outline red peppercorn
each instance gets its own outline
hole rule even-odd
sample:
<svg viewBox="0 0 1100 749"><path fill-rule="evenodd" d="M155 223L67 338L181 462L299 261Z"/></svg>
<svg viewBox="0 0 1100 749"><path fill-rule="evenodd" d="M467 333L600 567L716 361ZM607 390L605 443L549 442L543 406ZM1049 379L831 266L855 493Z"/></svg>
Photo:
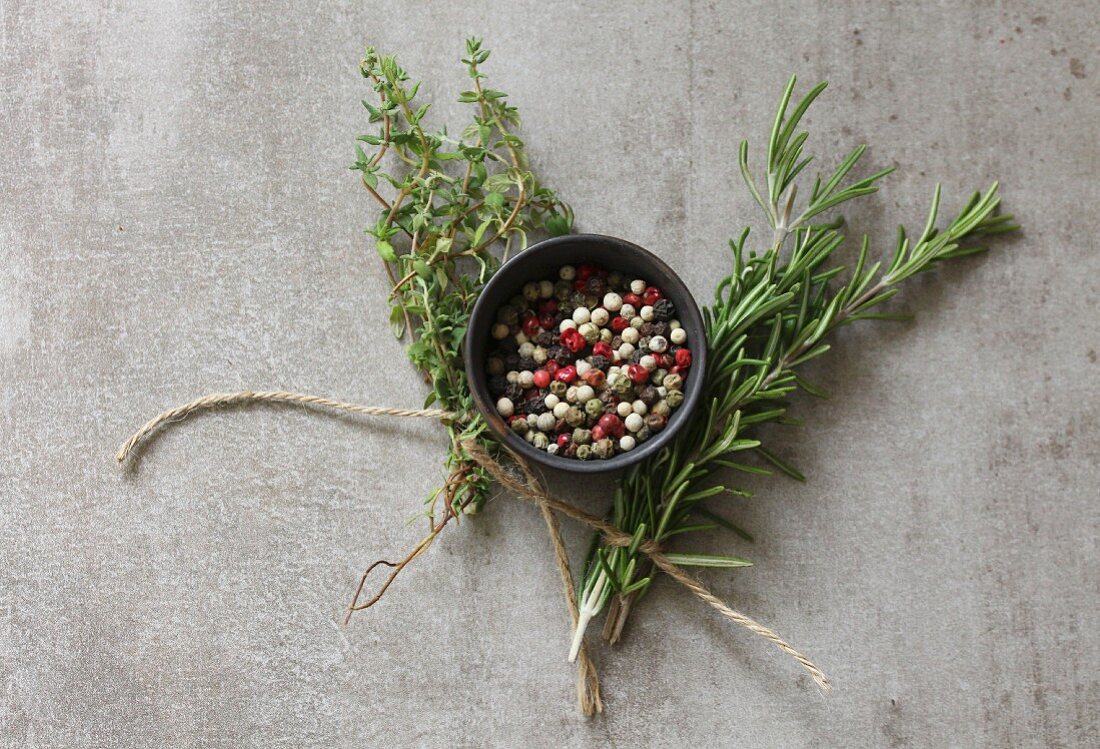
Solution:
<svg viewBox="0 0 1100 749"><path fill-rule="evenodd" d="M604 371L597 369L593 367L586 371L583 378L586 383L596 389L600 388L606 382L606 375Z"/></svg>
<svg viewBox="0 0 1100 749"><path fill-rule="evenodd" d="M593 426L591 430L591 437L594 442L598 442L606 437L606 432L604 428L598 424Z"/></svg>
<svg viewBox="0 0 1100 749"><path fill-rule="evenodd" d="M549 299L543 300L539 303L539 314L552 314L558 312L558 301L554 297Z"/></svg>
<svg viewBox="0 0 1100 749"><path fill-rule="evenodd" d="M624 304L629 304L635 307L636 309L642 307L642 297L636 294L628 293L622 297Z"/></svg>
<svg viewBox="0 0 1100 749"><path fill-rule="evenodd" d="M609 435L619 438L623 436L625 428L623 422L618 415L611 413L606 413L600 417L596 426L600 427Z"/></svg>
<svg viewBox="0 0 1100 749"><path fill-rule="evenodd" d="M629 321L621 317L614 317L611 321L610 325L613 331L617 333L622 332L626 328L630 326Z"/></svg>
<svg viewBox="0 0 1100 749"><path fill-rule="evenodd" d="M552 377L553 377L559 368L559 365L555 360L551 359L546 362L544 366L547 373Z"/></svg>
<svg viewBox="0 0 1100 749"><path fill-rule="evenodd" d="M573 353L578 353L586 347L587 342L577 329L573 328L568 328L560 334L560 342Z"/></svg>
<svg viewBox="0 0 1100 749"><path fill-rule="evenodd" d="M593 273L596 269L590 264L581 264L576 269L576 279L580 281L586 281Z"/></svg>
<svg viewBox="0 0 1100 749"><path fill-rule="evenodd" d="M603 341L598 341L593 346L593 356L602 356L606 358L611 359L613 355L613 351L609 344Z"/></svg>
<svg viewBox="0 0 1100 749"><path fill-rule="evenodd" d="M681 374L681 372L685 370L677 364L669 368L669 373L672 374Z"/></svg>
<svg viewBox="0 0 1100 749"><path fill-rule="evenodd" d="M529 338L532 338L537 335L540 325L538 318L533 313L529 316L524 318L522 326L523 333Z"/></svg>
<svg viewBox="0 0 1100 749"><path fill-rule="evenodd" d="M649 379L649 371L640 364L631 364L627 366L626 375L636 384L643 384Z"/></svg>
<svg viewBox="0 0 1100 749"><path fill-rule="evenodd" d="M534 382L537 388L543 389L548 387L552 378L550 373L545 369L539 369L534 372Z"/></svg>
<svg viewBox="0 0 1100 749"><path fill-rule="evenodd" d="M573 382L577 379L577 373L576 368L572 365L568 365L558 369L554 376L559 381L569 384Z"/></svg>
<svg viewBox="0 0 1100 749"><path fill-rule="evenodd" d="M586 281L579 278L575 279L573 284L574 290L579 291L583 291L586 287Z"/></svg>
<svg viewBox="0 0 1100 749"><path fill-rule="evenodd" d="M556 442L560 448L564 448L568 445L571 440L570 435L564 433L557 435Z"/></svg>
<svg viewBox="0 0 1100 749"><path fill-rule="evenodd" d="M542 328L551 329L555 328L556 317L554 313L547 312L541 314L539 317L539 322Z"/></svg>
<svg viewBox="0 0 1100 749"><path fill-rule="evenodd" d="M675 362L674 357L670 354L666 353L659 356L659 361L662 368L669 369L674 366Z"/></svg>
<svg viewBox="0 0 1100 749"><path fill-rule="evenodd" d="M654 304L663 297L662 293L657 287L650 286L645 289L642 296L643 304L652 306Z"/></svg>
<svg viewBox="0 0 1100 749"><path fill-rule="evenodd" d="M682 369L686 369L690 367L692 362L692 355L690 349L682 348L675 352L674 358L677 366L678 366Z"/></svg>

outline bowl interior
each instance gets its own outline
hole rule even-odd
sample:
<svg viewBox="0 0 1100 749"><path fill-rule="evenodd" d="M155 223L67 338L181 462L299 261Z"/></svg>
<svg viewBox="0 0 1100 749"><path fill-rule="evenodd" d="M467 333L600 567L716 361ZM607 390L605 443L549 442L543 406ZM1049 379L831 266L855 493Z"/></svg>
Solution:
<svg viewBox="0 0 1100 749"><path fill-rule="evenodd" d="M484 288L473 310L465 344L466 371L475 402L495 436L516 452L542 465L576 473L599 473L621 469L638 462L660 449L684 425L700 399L706 363L705 332L699 308L687 287L661 259L638 246L617 238L599 235L583 234L553 238L532 246L504 264ZM497 412L488 388L486 361L491 343L490 332L498 309L519 292L526 282L556 278L561 266L588 262L633 275L659 287L675 305L677 317L688 334L688 345L693 355L692 367L685 381L684 402L672 413L666 428L633 450L605 459L584 461L550 454L535 448L511 430Z"/></svg>

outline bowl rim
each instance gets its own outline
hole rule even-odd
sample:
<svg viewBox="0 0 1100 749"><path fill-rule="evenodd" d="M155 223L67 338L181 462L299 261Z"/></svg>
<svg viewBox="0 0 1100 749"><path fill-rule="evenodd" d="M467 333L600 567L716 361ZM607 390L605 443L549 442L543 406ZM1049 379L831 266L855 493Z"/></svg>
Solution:
<svg viewBox="0 0 1100 749"><path fill-rule="evenodd" d="M650 251L626 240L608 235L587 233L565 235L544 240L532 245L504 263L482 289L472 311L463 345L466 375L474 402L493 435L511 450L543 466L573 473L592 474L616 471L638 464L664 447L689 421L701 399L705 377L707 353L704 320L697 303L687 286L665 261ZM489 392L483 362L474 362L469 343L473 335L488 335L497 310L489 305L495 287L516 282L508 279L536 259L565 245L602 245L644 258L655 266L662 278L646 279L660 285L665 293L675 298L678 319L691 335L693 360L691 377L686 378L684 401L672 414L667 425L660 433L631 451L620 453L609 459L582 460L554 455L535 448L509 428L496 411L495 403ZM522 280L508 296L518 293Z"/></svg>

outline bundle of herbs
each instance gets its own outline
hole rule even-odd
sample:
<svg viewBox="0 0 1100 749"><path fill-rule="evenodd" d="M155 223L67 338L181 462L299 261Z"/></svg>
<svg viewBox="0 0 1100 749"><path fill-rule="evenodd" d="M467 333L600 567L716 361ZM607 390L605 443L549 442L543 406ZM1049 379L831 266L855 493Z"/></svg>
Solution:
<svg viewBox="0 0 1100 749"><path fill-rule="evenodd" d="M971 197L956 215L940 223L940 188L936 187L924 225L915 235L899 228L893 251L877 261L868 236L862 236L853 268L834 262L845 241L843 218L833 209L875 193L889 169L859 179L853 175L866 147L858 146L831 171L808 182L807 133L799 129L804 114L826 86L821 82L792 107L793 76L783 93L768 140L761 182L750 168L747 142L740 143L739 167L748 190L763 211L772 234L767 242L753 246L748 228L730 243L730 266L703 315L708 358L702 376L703 401L668 443L618 477L608 512L602 519L548 495L524 459L497 444L476 408L464 366L464 344L473 306L488 279L512 253L524 251L532 236L569 234L573 211L534 175L517 132L520 116L502 91L488 87L482 67L490 56L477 39L469 39L463 60L472 84L458 99L469 106L470 120L457 136L427 126L429 107L396 59L368 49L360 68L374 93L363 102L373 131L360 136L353 168L380 211L368 231L392 286L390 323L429 390L423 409L382 408L281 391L215 393L163 413L146 423L117 453L121 464L138 444L163 426L205 409L250 403L287 403L373 415L441 417L450 437L445 480L423 502L428 532L401 561L376 561L363 575L347 615L377 603L401 571L432 545L444 528L483 508L496 482L541 505L574 624L570 659L581 656L578 684L582 707L588 713L602 709L594 669L583 642L590 621L606 611L603 634L615 643L658 573L667 573L729 619L768 639L804 666L824 689L828 681L814 665L770 630L724 604L681 567L738 568L751 563L739 556L696 553L684 544L694 533L725 528L749 541L751 537L711 505L722 495L748 495L737 484L736 475L780 472L800 481L804 477L763 443L778 433L763 426L798 424L787 412L798 391L821 398L825 394L804 376L803 366L829 352L829 338L840 328L857 321L902 319L906 316L882 309L904 282L947 261L980 252L983 237L1016 229L1011 216L998 214L997 184ZM564 514L596 530L577 591L554 512ZM367 600L361 600L370 573L380 565L390 569L387 577ZM517 480L500 465L510 461L517 469Z"/></svg>

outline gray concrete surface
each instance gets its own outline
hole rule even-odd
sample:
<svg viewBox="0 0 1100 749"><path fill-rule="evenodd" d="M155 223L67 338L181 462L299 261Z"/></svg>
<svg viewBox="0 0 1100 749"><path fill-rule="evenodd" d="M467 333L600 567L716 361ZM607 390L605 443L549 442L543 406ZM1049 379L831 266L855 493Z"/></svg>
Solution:
<svg viewBox="0 0 1100 749"><path fill-rule="evenodd" d="M441 4L34 2L0 2L0 589L0 745L13 747L244 746L802 747L1097 746L1100 741L1098 336L1097 135L1100 26L1092 3L708 2ZM808 427L780 437L809 482L757 481L758 498L728 507L759 539L752 547L721 536L701 546L752 555L755 568L705 576L718 592L804 649L832 676L837 690L826 701L790 663L669 584L657 584L619 649L597 649L609 712L590 722L575 713L566 621L540 520L531 508L503 498L430 551L377 608L342 628L342 610L365 562L407 548L421 531L402 524L441 475L442 436L429 424L361 422L270 408L204 417L172 430L152 445L132 475L120 476L111 458L116 445L153 412L211 390L275 386L382 404L417 405L421 399L398 345L385 333L384 280L361 232L373 209L345 168L364 123L357 59L366 42L399 52L434 104L435 123L457 117L463 36L481 34L495 53L488 70L524 112L529 149L543 176L576 205L580 229L618 234L661 252L703 297L725 266L724 240L757 215L735 176L736 140L747 135L759 149L781 86L791 72L833 84L811 116L814 149L827 156L869 141L868 167L899 166L883 192L852 215L852 226L889 243L895 222L920 223L935 180L944 181L948 207L996 177L1026 229L1021 237L912 285L897 305L920 313L913 324L848 330L814 374L834 398L798 405ZM580 498L595 510L607 501L596 490ZM577 556L587 539L569 528Z"/></svg>

